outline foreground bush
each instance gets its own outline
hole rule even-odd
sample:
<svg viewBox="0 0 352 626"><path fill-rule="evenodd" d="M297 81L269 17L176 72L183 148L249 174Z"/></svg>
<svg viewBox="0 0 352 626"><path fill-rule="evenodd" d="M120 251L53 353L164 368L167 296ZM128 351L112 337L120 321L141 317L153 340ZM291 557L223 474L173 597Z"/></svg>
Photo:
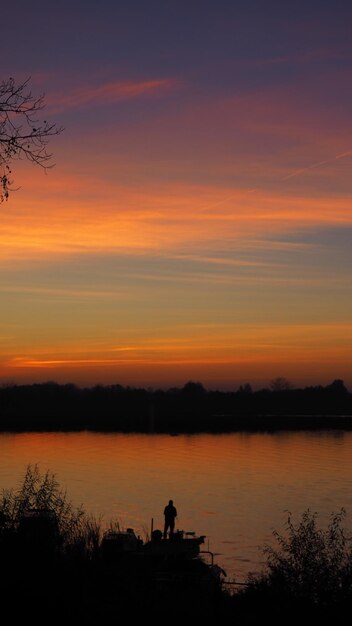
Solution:
<svg viewBox="0 0 352 626"><path fill-rule="evenodd" d="M272 622L279 622L284 619L286 623L295 623L298 618L305 623L316 618L320 623L349 624L352 606L352 537L342 524L346 514L343 509L338 513L333 513L326 529L319 528L317 522L317 514L306 510L296 525L289 514L285 535L274 531L276 546L265 546L264 551L267 561L263 572L258 575L250 575L247 581L248 585L245 591L237 593L234 602L242 616L244 623L253 623L264 611Z"/></svg>
<svg viewBox="0 0 352 626"><path fill-rule="evenodd" d="M86 514L82 507L74 507L68 498L66 492L62 490L54 474L48 471L42 475L37 465L29 465L26 470L23 481L18 489L4 490L0 496L0 536L3 540L21 529L25 515L30 511L39 511L51 513L56 525L57 536L56 541L62 552L75 552L87 556L92 556L98 549L101 536L101 530L99 522Z"/></svg>

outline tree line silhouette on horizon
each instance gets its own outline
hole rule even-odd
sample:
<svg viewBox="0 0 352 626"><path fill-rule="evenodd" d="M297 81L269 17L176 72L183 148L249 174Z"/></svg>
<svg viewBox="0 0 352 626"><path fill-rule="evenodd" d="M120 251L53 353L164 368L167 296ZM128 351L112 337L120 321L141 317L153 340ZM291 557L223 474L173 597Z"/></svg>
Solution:
<svg viewBox="0 0 352 626"><path fill-rule="evenodd" d="M152 432L171 432L228 431L242 429L313 428L328 427L349 428L352 421L352 394L340 378L325 386L318 385L294 389L286 378L275 378L266 389L253 390L249 382L232 391L208 390L200 382L188 381L182 388L174 387L166 390L134 387L117 384L80 387L72 383L64 384L53 382L26 384L3 384L0 388L0 429L14 430L26 428L44 430L66 430L83 429Z"/></svg>

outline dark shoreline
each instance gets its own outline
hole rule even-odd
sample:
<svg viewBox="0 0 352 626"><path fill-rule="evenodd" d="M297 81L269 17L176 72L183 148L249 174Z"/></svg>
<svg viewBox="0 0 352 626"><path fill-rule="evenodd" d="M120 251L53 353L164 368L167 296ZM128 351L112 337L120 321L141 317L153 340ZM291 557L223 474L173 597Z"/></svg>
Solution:
<svg viewBox="0 0 352 626"><path fill-rule="evenodd" d="M241 432L246 433L264 433L306 431L352 431L352 415L263 415L209 416L200 417L195 420L190 416L179 416L172 420L167 417L151 421L147 419L128 417L128 419L108 419L101 417L89 421L85 418L55 417L48 415L44 418L19 418L13 417L5 419L0 417L0 433L38 432L81 432L141 434L167 434L174 436L185 434L221 434Z"/></svg>
<svg viewBox="0 0 352 626"><path fill-rule="evenodd" d="M268 432L308 430L352 430L352 394L347 391L343 382L338 380L325 387L311 387L303 389L263 390L254 392L241 389L234 392L206 391L200 383L187 383L182 389L158 390L137 389L118 385L87 388L49 383L17 386L13 385L0 388L0 432L49 431L77 431L143 433L164 433L173 434L190 433Z"/></svg>

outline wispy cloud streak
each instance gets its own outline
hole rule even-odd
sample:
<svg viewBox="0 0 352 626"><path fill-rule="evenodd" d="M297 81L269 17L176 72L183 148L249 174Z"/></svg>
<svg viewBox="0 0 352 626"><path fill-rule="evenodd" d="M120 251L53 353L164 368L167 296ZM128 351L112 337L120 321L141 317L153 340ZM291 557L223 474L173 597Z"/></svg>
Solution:
<svg viewBox="0 0 352 626"><path fill-rule="evenodd" d="M145 96L152 96L159 95L177 87L180 83L173 79L152 79L154 80L131 81L113 81L98 85L94 85L78 88L80 89L64 92L56 92L47 96L46 101L51 113L57 113L64 110L98 104L100 106L126 100L139 98Z"/></svg>

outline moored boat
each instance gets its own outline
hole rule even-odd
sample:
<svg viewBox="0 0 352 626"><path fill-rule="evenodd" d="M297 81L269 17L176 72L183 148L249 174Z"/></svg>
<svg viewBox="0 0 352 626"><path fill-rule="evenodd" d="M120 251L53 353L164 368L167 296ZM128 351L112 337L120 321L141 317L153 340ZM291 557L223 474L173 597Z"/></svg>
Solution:
<svg viewBox="0 0 352 626"><path fill-rule="evenodd" d="M139 554L147 556L155 556L189 558L196 558L200 553L200 547L204 542L205 536L198 536L193 532L186 532L179 530L174 533L167 539L163 538L162 532L159 530L152 531L150 539L144 542L137 536L132 528L127 528L127 531L107 531L104 536L102 542L102 555L108 557L115 557L125 554Z"/></svg>
<svg viewBox="0 0 352 626"><path fill-rule="evenodd" d="M108 531L103 538L101 548L104 561L109 563L113 568L122 569L125 575L132 572L134 577L146 577L154 582L158 588L173 585L205 587L211 591L220 588L227 573L214 563L214 555L208 550L200 550L205 539L204 535L196 535L194 531L186 532L178 530L166 539L160 530L152 530L150 537L144 543L131 527L125 531L114 532Z"/></svg>

